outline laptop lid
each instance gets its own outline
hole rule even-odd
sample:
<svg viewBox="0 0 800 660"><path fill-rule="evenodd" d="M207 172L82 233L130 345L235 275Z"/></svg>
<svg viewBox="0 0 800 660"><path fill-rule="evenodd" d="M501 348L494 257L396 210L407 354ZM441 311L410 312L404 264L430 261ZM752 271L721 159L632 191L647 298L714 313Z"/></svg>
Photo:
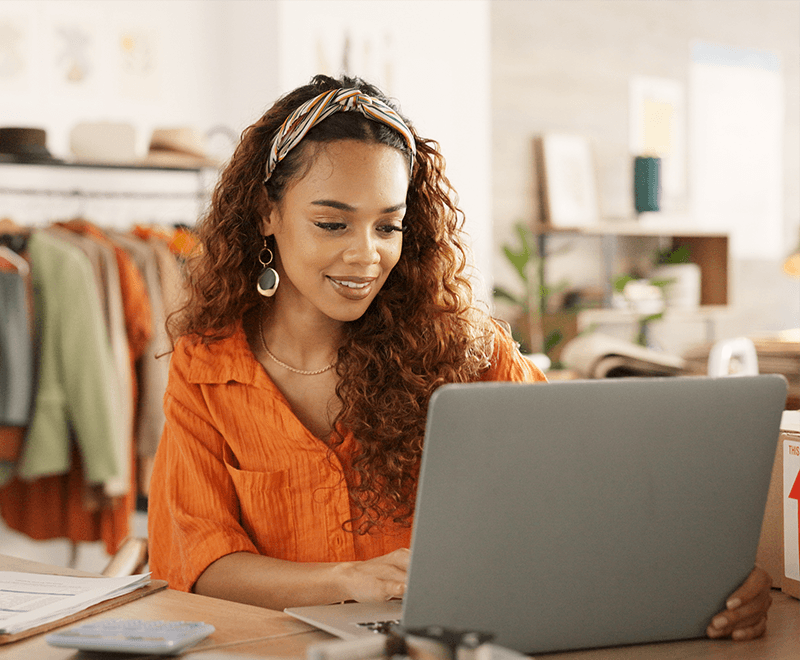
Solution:
<svg viewBox="0 0 800 660"><path fill-rule="evenodd" d="M494 633L496 644L528 653L701 637L712 616L723 608L726 597L747 577L754 563L786 391L786 380L779 375L711 379L703 377L566 381L547 384L484 383L443 386L431 398L416 509L408 587L403 606L403 627L410 629L431 626Z"/></svg>

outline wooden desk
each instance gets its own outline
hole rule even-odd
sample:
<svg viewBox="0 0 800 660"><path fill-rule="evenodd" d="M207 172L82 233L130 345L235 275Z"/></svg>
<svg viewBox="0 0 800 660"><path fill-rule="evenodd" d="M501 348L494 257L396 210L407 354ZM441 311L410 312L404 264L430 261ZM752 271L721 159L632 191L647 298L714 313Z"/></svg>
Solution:
<svg viewBox="0 0 800 660"><path fill-rule="evenodd" d="M215 626L216 632L183 656L195 660L212 659L212 651L237 657L304 658L307 645L335 639L282 613L251 606L170 590L164 590L122 605L112 610L95 615L92 619L123 618L202 620ZM556 660L687 660L796 660L800 655L800 603L779 591L773 590L774 603L770 611L767 635L757 640L739 643L728 640L696 640L539 655L535 657ZM75 651L50 647L44 640L43 634L0 647L0 660L82 660L89 657ZM0 570L71 574L79 572L0 555ZM153 656L125 656L131 660Z"/></svg>
<svg viewBox="0 0 800 660"><path fill-rule="evenodd" d="M135 619L200 620L213 625L217 630L191 650L189 656L201 660L212 649L220 652L292 658L305 658L305 649L310 644L335 638L283 613L252 606L166 589L93 616L92 620L116 618ZM88 656L73 650L51 647L43 640L46 635L42 634L0 646L0 660L86 660ZM91 575L83 572L0 555L0 570L75 575ZM126 656L127 660L154 656Z"/></svg>

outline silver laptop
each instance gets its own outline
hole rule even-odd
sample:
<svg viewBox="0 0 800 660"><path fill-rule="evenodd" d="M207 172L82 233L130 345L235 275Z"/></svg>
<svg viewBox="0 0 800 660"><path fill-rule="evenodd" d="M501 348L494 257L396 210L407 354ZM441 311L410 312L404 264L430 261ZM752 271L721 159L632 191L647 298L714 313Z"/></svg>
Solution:
<svg viewBox="0 0 800 660"><path fill-rule="evenodd" d="M618 379L537 384L487 383L443 386L431 398L416 508L407 591L403 603L353 604L288 609L291 614L345 639L372 633L376 623L401 618L403 629L412 630L432 626L494 634L494 643L525 653L535 653L698 637L753 567L786 393L786 380L779 375L714 378L700 377Z"/></svg>

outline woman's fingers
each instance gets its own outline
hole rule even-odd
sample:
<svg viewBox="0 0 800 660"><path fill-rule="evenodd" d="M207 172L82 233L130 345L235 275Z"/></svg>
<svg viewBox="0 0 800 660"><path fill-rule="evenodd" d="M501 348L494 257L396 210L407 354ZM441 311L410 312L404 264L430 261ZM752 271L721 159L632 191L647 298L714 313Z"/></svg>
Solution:
<svg viewBox="0 0 800 660"><path fill-rule="evenodd" d="M348 563L344 565L346 569L348 590L352 599L360 602L387 600L404 596L405 591L408 565L410 553L407 549L399 549L385 555L366 561Z"/></svg>
<svg viewBox="0 0 800 660"><path fill-rule="evenodd" d="M772 601L771 592L771 579L767 573L759 568L755 568L741 586L727 599L727 608L714 617L707 629L707 635L712 638L717 638L730 636L734 639L742 641L760 636L765 633L767 613Z"/></svg>
<svg viewBox="0 0 800 660"><path fill-rule="evenodd" d="M758 597L759 595L769 591L771 587L771 578L767 572L758 567L754 567L750 574L742 584L728 599L726 604L729 610L733 610L737 609L739 605L744 604Z"/></svg>

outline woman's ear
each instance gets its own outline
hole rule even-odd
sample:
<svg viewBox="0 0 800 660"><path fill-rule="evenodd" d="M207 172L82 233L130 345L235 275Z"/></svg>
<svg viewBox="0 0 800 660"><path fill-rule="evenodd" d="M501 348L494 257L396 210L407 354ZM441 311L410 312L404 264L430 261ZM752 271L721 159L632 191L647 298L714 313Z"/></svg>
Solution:
<svg viewBox="0 0 800 660"><path fill-rule="evenodd" d="M269 201L266 190L260 198L258 211L260 216L259 226L259 230L262 235L266 236L274 234L276 225L278 218L278 205Z"/></svg>

